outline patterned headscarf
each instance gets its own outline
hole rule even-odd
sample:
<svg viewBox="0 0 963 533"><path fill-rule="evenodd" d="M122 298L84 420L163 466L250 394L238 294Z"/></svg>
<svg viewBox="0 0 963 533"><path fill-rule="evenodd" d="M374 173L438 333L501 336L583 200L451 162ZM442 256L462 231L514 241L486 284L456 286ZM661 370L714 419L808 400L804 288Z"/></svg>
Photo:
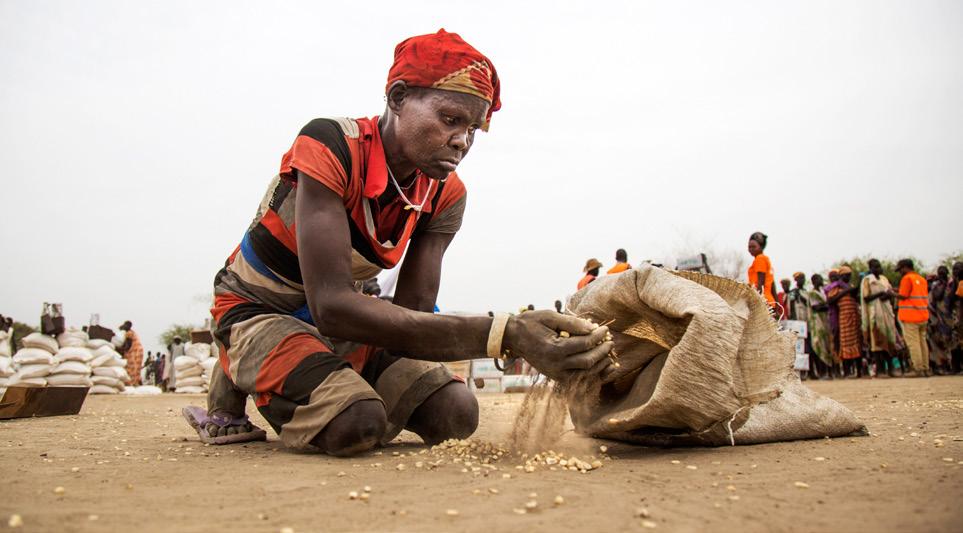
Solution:
<svg viewBox="0 0 963 533"><path fill-rule="evenodd" d="M500 95L500 83L495 69L490 60L466 42L457 34L440 29L437 33L408 38L397 45L395 49L394 62L389 72L386 87L386 92L394 81L403 80L410 86L445 90L474 95L491 103L482 130L488 131L492 114L501 108Z"/></svg>

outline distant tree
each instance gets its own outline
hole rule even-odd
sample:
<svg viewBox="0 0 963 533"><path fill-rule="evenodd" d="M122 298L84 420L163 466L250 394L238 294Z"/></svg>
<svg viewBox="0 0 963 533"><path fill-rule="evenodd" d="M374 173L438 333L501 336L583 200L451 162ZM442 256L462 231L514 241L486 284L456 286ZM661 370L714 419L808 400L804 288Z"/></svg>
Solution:
<svg viewBox="0 0 963 533"><path fill-rule="evenodd" d="M939 261L937 266L943 265L951 269L954 262L963 262L963 250L958 250L955 252L946 254Z"/></svg>
<svg viewBox="0 0 963 533"><path fill-rule="evenodd" d="M172 343L175 336L178 336L182 338L184 342L190 342L190 332L198 327L190 324L172 324L160 335L159 339L163 347L166 347Z"/></svg>
<svg viewBox="0 0 963 533"><path fill-rule="evenodd" d="M900 273L895 268L897 261L901 258L896 258L866 254L868 255L859 256L846 260L835 262L833 268L838 268L843 265L847 265L852 269L854 274L852 279L853 283L858 283L861 275L869 271L868 262L870 259L875 258L879 260L883 269L883 273L894 287L898 287L901 277ZM917 271L922 273L923 267L922 262L915 258L910 257L914 262Z"/></svg>
<svg viewBox="0 0 963 533"><path fill-rule="evenodd" d="M22 346L22 339L31 333L38 332L39 328L15 321L14 320L12 328L12 338L14 345L14 350L19 350Z"/></svg>
<svg viewBox="0 0 963 533"><path fill-rule="evenodd" d="M739 280L744 279L748 263L749 254L744 249L721 248L710 239L699 238L687 232L681 232L678 237L678 244L672 252L673 256L668 261L668 266L673 266L681 258L698 256L700 254L705 254L707 263L713 275Z"/></svg>
<svg viewBox="0 0 963 533"><path fill-rule="evenodd" d="M737 280L743 280L748 266L748 254L743 250L737 250L733 249L723 250L711 248L705 250L707 262L713 274L719 276Z"/></svg>

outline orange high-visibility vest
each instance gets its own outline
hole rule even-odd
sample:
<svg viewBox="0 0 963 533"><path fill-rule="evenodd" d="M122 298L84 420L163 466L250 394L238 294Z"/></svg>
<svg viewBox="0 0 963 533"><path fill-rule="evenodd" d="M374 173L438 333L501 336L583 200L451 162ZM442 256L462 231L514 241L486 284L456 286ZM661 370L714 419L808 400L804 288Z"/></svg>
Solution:
<svg viewBox="0 0 963 533"><path fill-rule="evenodd" d="M926 281L922 276L915 272L910 272L901 278L899 294L907 298L899 299L898 308L898 317L900 321L910 323L920 323L927 322L929 318L928 303L928 286Z"/></svg>

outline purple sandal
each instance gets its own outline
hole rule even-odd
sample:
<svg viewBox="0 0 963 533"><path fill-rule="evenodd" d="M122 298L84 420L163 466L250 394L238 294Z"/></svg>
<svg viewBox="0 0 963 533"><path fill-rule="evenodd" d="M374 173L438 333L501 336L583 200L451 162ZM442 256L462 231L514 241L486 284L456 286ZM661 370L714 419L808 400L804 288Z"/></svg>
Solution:
<svg viewBox="0 0 963 533"><path fill-rule="evenodd" d="M188 422L197 432L202 442L209 444L220 445L256 441L266 441L266 432L252 424L252 430L244 433L212 437L206 432L205 427L208 423L212 423L222 428L232 426L243 426L249 423L249 418L245 415L240 417L218 414L210 416L205 409L195 406L187 406L182 409L182 414Z"/></svg>

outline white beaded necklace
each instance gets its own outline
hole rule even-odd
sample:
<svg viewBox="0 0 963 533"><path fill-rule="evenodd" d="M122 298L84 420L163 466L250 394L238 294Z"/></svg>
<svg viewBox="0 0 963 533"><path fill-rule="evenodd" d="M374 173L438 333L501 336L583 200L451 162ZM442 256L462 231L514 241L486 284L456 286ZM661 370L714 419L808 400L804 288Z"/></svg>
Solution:
<svg viewBox="0 0 963 533"><path fill-rule="evenodd" d="M424 196L421 204L416 205L407 198L402 189L393 175L389 165L386 163L386 167L389 176L400 197L406 204L405 210L414 210L417 212L421 212L426 202L430 195L432 185L434 180L429 180L428 188ZM417 180L417 175L414 181L406 188L410 188Z"/></svg>

